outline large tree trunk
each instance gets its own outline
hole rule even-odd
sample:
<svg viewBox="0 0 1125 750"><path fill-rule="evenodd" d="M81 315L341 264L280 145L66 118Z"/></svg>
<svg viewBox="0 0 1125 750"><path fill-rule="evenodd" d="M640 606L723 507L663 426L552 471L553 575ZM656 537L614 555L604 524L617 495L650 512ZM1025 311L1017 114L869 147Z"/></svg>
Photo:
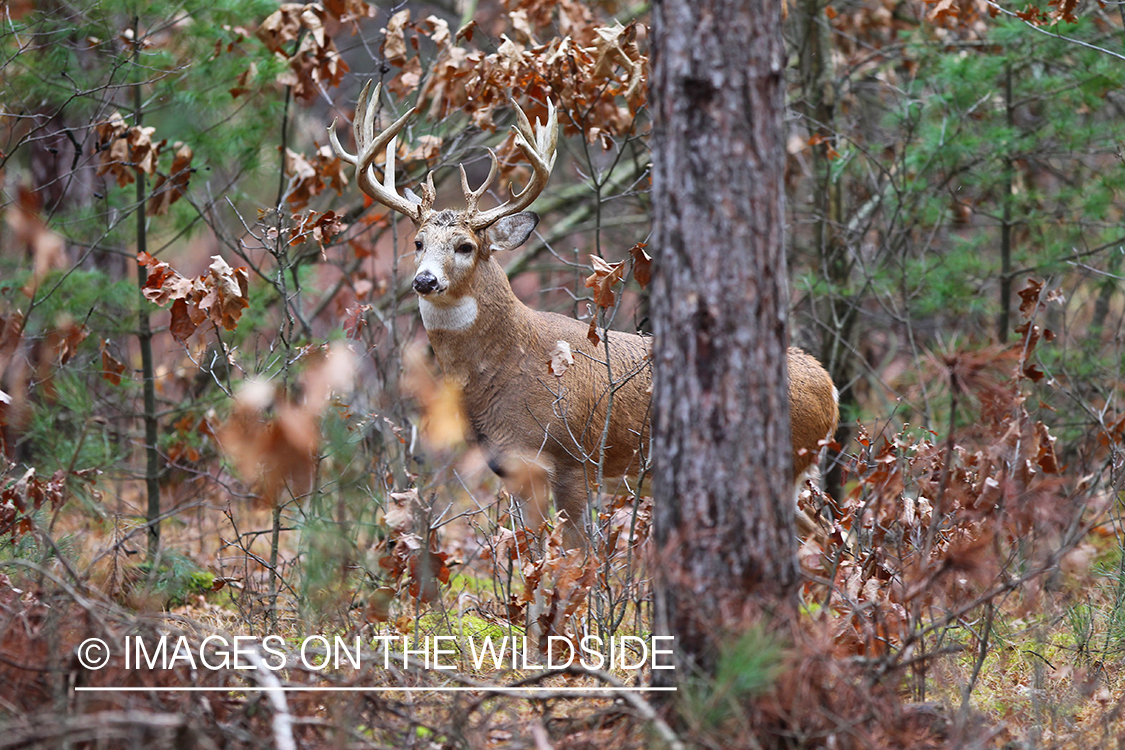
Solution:
<svg viewBox="0 0 1125 750"><path fill-rule="evenodd" d="M783 246L783 52L778 3L765 0L658 0L654 3L652 93L656 275L652 293L655 377L653 398L655 535L660 563L656 569L656 632L674 635L678 677L692 669L713 672L719 639L742 629L752 618L792 603L797 577L795 551L786 373L788 291Z"/></svg>

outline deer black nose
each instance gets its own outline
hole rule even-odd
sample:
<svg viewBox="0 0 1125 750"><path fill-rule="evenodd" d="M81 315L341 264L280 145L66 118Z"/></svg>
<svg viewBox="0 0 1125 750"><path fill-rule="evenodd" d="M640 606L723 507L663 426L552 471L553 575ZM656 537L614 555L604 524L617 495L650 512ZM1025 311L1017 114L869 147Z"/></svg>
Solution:
<svg viewBox="0 0 1125 750"><path fill-rule="evenodd" d="M438 279L430 271L423 271L414 278L413 285L414 290L420 294L426 295L435 291L439 285Z"/></svg>

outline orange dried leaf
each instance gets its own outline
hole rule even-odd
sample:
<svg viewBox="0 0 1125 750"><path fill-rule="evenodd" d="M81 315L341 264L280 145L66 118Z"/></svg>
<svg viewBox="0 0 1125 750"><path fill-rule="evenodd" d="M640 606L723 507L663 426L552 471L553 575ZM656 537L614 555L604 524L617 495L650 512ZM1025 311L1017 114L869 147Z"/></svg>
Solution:
<svg viewBox="0 0 1125 750"><path fill-rule="evenodd" d="M390 619L391 611L391 606L395 598L396 590L387 586L381 586L371 594L364 609L365 619L369 622L386 622Z"/></svg>
<svg viewBox="0 0 1125 750"><path fill-rule="evenodd" d="M596 305L603 308L612 307L616 302L616 295L612 288L617 283L622 280L625 270L624 261L611 264L596 255L591 255L590 258L594 271L585 281L585 287L594 289L594 300Z"/></svg>
<svg viewBox="0 0 1125 750"><path fill-rule="evenodd" d="M629 251L633 261L633 271L634 277L642 288L646 288L651 280L651 258L645 250L647 243L637 243Z"/></svg>
<svg viewBox="0 0 1125 750"><path fill-rule="evenodd" d="M209 275L206 280L210 288L198 305L201 310L206 311L214 322L221 325L227 330L234 330L243 310L248 307L248 273L246 268L233 269L219 256L212 256L213 262L209 269Z"/></svg>
<svg viewBox="0 0 1125 750"><path fill-rule="evenodd" d="M590 323L587 333L587 338L594 346L598 346L601 342L600 336L598 335L597 328L597 321L596 317L592 317Z"/></svg>
<svg viewBox="0 0 1125 750"><path fill-rule="evenodd" d="M251 62L246 70L236 78L236 85L229 89L232 98L236 98L251 91L251 84L257 75L257 68L255 63Z"/></svg>
<svg viewBox="0 0 1125 750"><path fill-rule="evenodd" d="M429 37L438 47L440 51L447 47L451 41L451 33L447 22L440 18L434 15L429 15L420 25L420 31Z"/></svg>
<svg viewBox="0 0 1125 750"><path fill-rule="evenodd" d="M1035 309L1038 304L1043 287L1043 282L1033 279L1029 279L1026 287L1018 292L1021 302L1019 309L1024 316L1031 314Z"/></svg>
<svg viewBox="0 0 1125 750"><path fill-rule="evenodd" d="M279 9L262 21L258 29L257 35L271 52L278 53L282 51L283 45L294 41L298 38L301 28L300 12L303 7L297 4L283 4Z"/></svg>
<svg viewBox="0 0 1125 750"><path fill-rule="evenodd" d="M360 0L325 0L323 4L328 13L341 22L355 21L369 17L374 17L376 13L376 6Z"/></svg>
<svg viewBox="0 0 1125 750"><path fill-rule="evenodd" d="M187 340L195 331L197 327L189 312L187 304L184 299L180 298L173 301L171 312L171 317L170 332L174 339L180 343L185 344Z"/></svg>
<svg viewBox="0 0 1125 750"><path fill-rule="evenodd" d="M65 365L77 351L78 346L89 336L89 331L85 325L67 321L59 330L52 332L47 339L55 352L59 365Z"/></svg>
<svg viewBox="0 0 1125 750"><path fill-rule="evenodd" d="M33 262L33 273L22 290L28 297L33 296L39 284L51 271L66 269L69 265L66 253L66 243L63 237L50 229L40 216L41 201L38 193L21 186L18 191L18 200L7 208L5 216L8 225L11 229L16 244L23 245Z"/></svg>
<svg viewBox="0 0 1125 750"><path fill-rule="evenodd" d="M1055 450L1056 437L1051 435L1046 425L1040 421L1035 424L1035 430L1038 447L1036 462L1045 473L1056 474L1060 472L1057 456Z"/></svg>
<svg viewBox="0 0 1125 750"><path fill-rule="evenodd" d="M456 34L456 41L461 41L462 39L472 42L474 32L477 26L477 22L475 20L471 20L459 28Z"/></svg>
<svg viewBox="0 0 1125 750"><path fill-rule="evenodd" d="M114 357L109 350L108 342L103 339L101 343L102 369L102 377L113 385L119 385L121 381L121 376L125 370L125 365Z"/></svg>

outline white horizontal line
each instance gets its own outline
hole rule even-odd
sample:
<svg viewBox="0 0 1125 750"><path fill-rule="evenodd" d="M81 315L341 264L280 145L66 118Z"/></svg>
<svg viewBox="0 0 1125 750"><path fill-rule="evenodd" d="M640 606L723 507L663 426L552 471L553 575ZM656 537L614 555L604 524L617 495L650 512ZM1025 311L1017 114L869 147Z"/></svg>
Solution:
<svg viewBox="0 0 1125 750"><path fill-rule="evenodd" d="M95 692L263 692L271 691L294 692L526 692L530 693L539 692L559 693L570 692L654 692L677 691L676 687L515 687L490 686L472 687L466 686L444 687L429 687L407 686L397 687L375 686L307 686L247 687L231 686L227 687L205 686L161 687L89 687L75 686L74 691Z"/></svg>

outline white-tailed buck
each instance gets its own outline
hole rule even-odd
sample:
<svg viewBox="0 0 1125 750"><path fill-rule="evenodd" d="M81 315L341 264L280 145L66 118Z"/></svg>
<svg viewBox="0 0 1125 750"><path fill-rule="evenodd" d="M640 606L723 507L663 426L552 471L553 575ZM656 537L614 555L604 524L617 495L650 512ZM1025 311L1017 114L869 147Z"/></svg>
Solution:
<svg viewBox="0 0 1125 750"><path fill-rule="evenodd" d="M485 211L477 205L499 170L494 153L486 182L473 191L461 167L465 209L433 211L435 196L432 172L421 187L421 197L399 195L395 185L395 142L413 109L377 135L374 126L379 87L371 94L369 82L358 98L353 128L358 155L349 154L338 141L334 123L329 129L331 143L342 159L355 166L359 186L372 199L410 218L416 226L414 290L418 293L422 320L444 375L459 385L473 438L488 455L490 467L502 477L516 473L522 461L544 469L558 509L568 517L567 543L580 546L589 490L596 486L599 462L605 479L635 474L647 449L651 377L649 338L609 331L607 342L595 347L587 338L588 325L560 314L531 310L516 297L494 253L518 247L528 239L540 219L526 210L545 187L556 157L557 115L549 101L547 124L533 127L517 105L516 145L532 165L530 183L508 201ZM820 454L820 441L834 432L838 417L836 389L816 359L793 347L788 354L794 481L798 483ZM548 371L548 363L560 341L568 344L574 361L559 377ZM383 183L374 176L374 159L386 150Z"/></svg>

